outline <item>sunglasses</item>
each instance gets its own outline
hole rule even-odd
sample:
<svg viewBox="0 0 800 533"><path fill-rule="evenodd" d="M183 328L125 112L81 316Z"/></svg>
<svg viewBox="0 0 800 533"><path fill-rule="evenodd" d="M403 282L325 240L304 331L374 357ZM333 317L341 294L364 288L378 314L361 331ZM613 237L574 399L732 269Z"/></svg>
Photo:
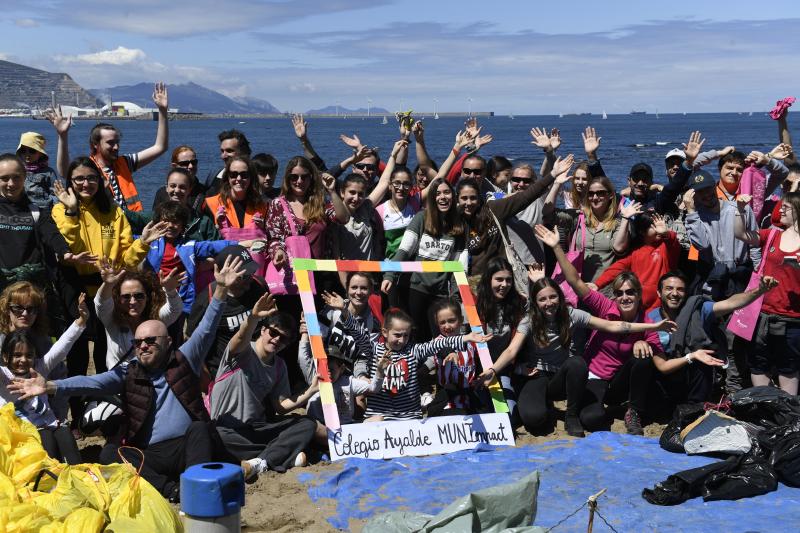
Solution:
<svg viewBox="0 0 800 533"><path fill-rule="evenodd" d="M34 154L39 153L38 151L32 148L26 146L22 146L17 152L21 155L30 155Z"/></svg>
<svg viewBox="0 0 800 533"><path fill-rule="evenodd" d="M79 175L77 176L73 176L71 179L72 182L78 184L82 184L86 182L93 183L98 183L100 178L96 175Z"/></svg>
<svg viewBox="0 0 800 533"><path fill-rule="evenodd" d="M144 342L147 346L152 346L157 344L159 338L168 338L168 336L150 336L146 337L140 338L135 338L131 341L133 347L139 347Z"/></svg>
<svg viewBox="0 0 800 533"><path fill-rule="evenodd" d="M127 300L131 300L140 301L144 300L146 296L145 293L141 292L135 292L137 293L121 294L119 295L120 299L124 301Z"/></svg>
<svg viewBox="0 0 800 533"><path fill-rule="evenodd" d="M267 326L267 331L269 334L271 338L277 338L281 340L285 340L288 339L288 334L286 334L282 332L278 329L272 326Z"/></svg>
<svg viewBox="0 0 800 533"><path fill-rule="evenodd" d="M250 180L250 176L248 171L228 171L227 177L231 180L237 180L235 179L244 180Z"/></svg>
<svg viewBox="0 0 800 533"><path fill-rule="evenodd" d="M364 171L364 170L371 171L375 171L377 167L376 165L372 164L361 163L357 163L353 166L358 169Z"/></svg>
<svg viewBox="0 0 800 533"><path fill-rule="evenodd" d="M594 197L598 197L602 198L608 196L609 192L604 190L600 191L591 191L591 190L587 192L587 197L589 198Z"/></svg>
<svg viewBox="0 0 800 533"><path fill-rule="evenodd" d="M188 168L190 166L197 167L198 163L198 159L191 159L189 160L181 161L177 161L175 164L180 167L184 168Z"/></svg>
<svg viewBox="0 0 800 533"><path fill-rule="evenodd" d="M634 289L620 290L619 289L613 291L615 296L618 297L625 295L626 296L635 296L639 293Z"/></svg>
<svg viewBox="0 0 800 533"><path fill-rule="evenodd" d="M534 179L530 178L516 177L513 176L509 179L513 182L518 183L532 183Z"/></svg>
<svg viewBox="0 0 800 533"><path fill-rule="evenodd" d="M392 182L391 185L396 189L408 190L412 187L412 183L410 182Z"/></svg>
<svg viewBox="0 0 800 533"><path fill-rule="evenodd" d="M311 178L311 174L307 173L308 174L289 174L289 176L288 177L290 181L304 181Z"/></svg>
<svg viewBox="0 0 800 533"><path fill-rule="evenodd" d="M484 169L480 168L472 168L462 167L462 173L466 175L481 175Z"/></svg>
<svg viewBox="0 0 800 533"><path fill-rule="evenodd" d="M22 316L24 312L30 315L38 314L39 309L37 307L27 306L23 306L15 304L11 304L8 309L16 316Z"/></svg>

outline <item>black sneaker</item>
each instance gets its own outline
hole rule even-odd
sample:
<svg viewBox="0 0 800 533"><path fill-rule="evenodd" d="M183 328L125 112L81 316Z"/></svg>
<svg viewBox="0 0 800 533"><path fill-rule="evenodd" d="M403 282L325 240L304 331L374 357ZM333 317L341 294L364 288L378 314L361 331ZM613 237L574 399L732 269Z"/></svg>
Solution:
<svg viewBox="0 0 800 533"><path fill-rule="evenodd" d="M577 415L566 415L564 424L565 430L569 436L580 438L585 437L585 433L579 418Z"/></svg>
<svg viewBox="0 0 800 533"><path fill-rule="evenodd" d="M171 503L176 504L180 503L180 485L176 483L172 489L169 493L168 500Z"/></svg>
<svg viewBox="0 0 800 533"><path fill-rule="evenodd" d="M624 418L624 422L627 432L632 435L644 435L639 412L632 408L628 408L625 414Z"/></svg>

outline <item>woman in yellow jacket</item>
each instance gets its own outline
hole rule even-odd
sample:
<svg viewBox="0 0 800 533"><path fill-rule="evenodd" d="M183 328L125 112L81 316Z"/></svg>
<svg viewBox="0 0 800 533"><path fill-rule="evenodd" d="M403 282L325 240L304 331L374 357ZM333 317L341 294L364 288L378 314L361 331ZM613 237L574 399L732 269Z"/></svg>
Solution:
<svg viewBox="0 0 800 533"><path fill-rule="evenodd" d="M57 182L54 188L60 202L52 208L53 219L73 254L85 254L81 257L94 259L94 263L76 265L75 270L65 276L68 281L63 288L65 292L82 290L93 297L102 282L97 263L102 257L127 269L136 269L149 250L150 243L166 234L166 223L148 224L144 229L140 238L134 240L131 228L122 210L110 200L102 183L102 175L92 160L86 157L78 157L72 161L66 174L66 188ZM97 374L105 370L106 334L90 303L91 322L84 335L75 345L67 360L69 376L86 374L89 359L88 340L94 340L93 357ZM73 431L82 415L80 401L71 399ZM121 295L121 305L128 304L136 295ZM72 308L70 295L63 295L68 307Z"/></svg>

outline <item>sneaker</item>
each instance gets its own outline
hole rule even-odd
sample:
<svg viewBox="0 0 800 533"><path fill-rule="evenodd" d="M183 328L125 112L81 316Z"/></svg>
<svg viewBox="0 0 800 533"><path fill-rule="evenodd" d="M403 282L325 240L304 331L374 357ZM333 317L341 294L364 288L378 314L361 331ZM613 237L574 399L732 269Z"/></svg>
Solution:
<svg viewBox="0 0 800 533"><path fill-rule="evenodd" d="M175 484L173 488L169 492L168 498L167 498L170 503L176 504L180 504L180 484Z"/></svg>
<svg viewBox="0 0 800 533"><path fill-rule="evenodd" d="M301 451L296 457L294 462L294 466L297 467L304 467L308 465L308 462L307 457L305 453Z"/></svg>
<svg viewBox="0 0 800 533"><path fill-rule="evenodd" d="M624 423L628 434L635 435L644 435L640 415L636 410L632 408L628 408L625 414L624 419Z"/></svg>
<svg viewBox="0 0 800 533"><path fill-rule="evenodd" d="M579 418L577 415L566 415L564 424L565 430L569 436L580 438L585 437L585 433Z"/></svg>
<svg viewBox="0 0 800 533"><path fill-rule="evenodd" d="M243 473L245 483L253 483L258 477L259 474L267 470L266 461L259 458L255 458L253 459L241 461L241 466Z"/></svg>
<svg viewBox="0 0 800 533"><path fill-rule="evenodd" d="M421 395L421 400L420 398L422 410L423 409L425 409L432 403L434 399L433 395L430 392L426 392Z"/></svg>

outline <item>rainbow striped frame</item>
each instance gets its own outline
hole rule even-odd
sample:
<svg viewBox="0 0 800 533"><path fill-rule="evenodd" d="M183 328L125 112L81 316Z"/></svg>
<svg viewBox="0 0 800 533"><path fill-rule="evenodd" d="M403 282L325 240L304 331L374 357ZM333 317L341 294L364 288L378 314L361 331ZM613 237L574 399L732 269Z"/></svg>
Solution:
<svg viewBox="0 0 800 533"><path fill-rule="evenodd" d="M291 259L297 282L313 355L316 361L319 378L319 388L326 427L332 431L341 428L334 398L333 390L314 300L310 289L309 272L317 271L346 272L358 271L367 272L452 272L459 289L468 322L472 331L483 333L483 328L476 309L474 298L469 286L462 264L457 261L417 261L407 262L385 261L335 260ZM502 413L510 412L496 376L489 388L495 412ZM485 368L491 366L492 362L486 343L476 343L481 364Z"/></svg>

